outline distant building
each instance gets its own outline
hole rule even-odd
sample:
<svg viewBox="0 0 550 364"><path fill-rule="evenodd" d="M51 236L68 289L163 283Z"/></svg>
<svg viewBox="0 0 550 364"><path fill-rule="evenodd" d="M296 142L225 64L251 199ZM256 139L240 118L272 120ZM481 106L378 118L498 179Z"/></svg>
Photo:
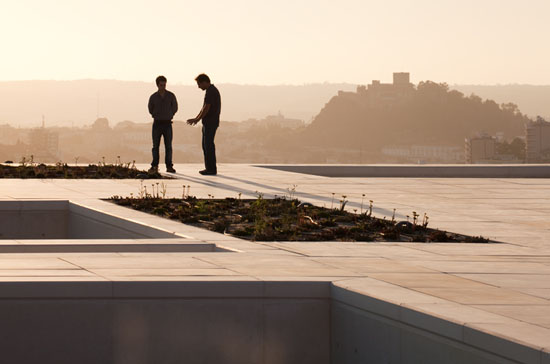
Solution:
<svg viewBox="0 0 550 364"><path fill-rule="evenodd" d="M305 126L305 125L304 121L297 119L291 119L287 118L279 111L277 115L271 115L266 117L265 119L265 123L270 126L277 126L289 128L293 128L293 129Z"/></svg>
<svg viewBox="0 0 550 364"><path fill-rule="evenodd" d="M372 106L385 106L393 104L400 101L408 99L414 93L414 86L410 81L410 73L393 73L393 83L389 84L382 83L378 80L373 80L371 84L370 83L366 89L365 86L359 86L357 90L357 94L368 96L369 104Z"/></svg>
<svg viewBox="0 0 550 364"><path fill-rule="evenodd" d="M59 149L59 134L43 127L42 128L31 129L29 136L30 141L29 152L28 154L32 155L35 162L57 162Z"/></svg>
<svg viewBox="0 0 550 364"><path fill-rule="evenodd" d="M465 157L466 163L485 163L495 159L496 155L496 138L486 135L482 135L472 138L467 138L465 141Z"/></svg>
<svg viewBox="0 0 550 364"><path fill-rule="evenodd" d="M407 87L411 84L410 81L410 75L411 74L402 72L400 73L393 73L393 85L402 86L407 86Z"/></svg>
<svg viewBox="0 0 550 364"><path fill-rule="evenodd" d="M437 145L433 146L419 145L413 145L411 148L412 156L419 161L434 162L438 162L453 163L462 162L462 151L460 147L444 146Z"/></svg>
<svg viewBox="0 0 550 364"><path fill-rule="evenodd" d="M393 146L389 146L382 148L382 154L389 157L394 157L400 161L403 160L416 163L459 163L463 162L463 150L459 147L436 145L413 145L411 146L405 146L401 147Z"/></svg>
<svg viewBox="0 0 550 364"><path fill-rule="evenodd" d="M303 127L307 124L302 120L296 119L292 119L286 118L280 111L275 115L270 115L263 119L259 120L255 119L251 119L236 123L238 126L238 130L244 131L250 129L251 127L264 126L273 127L273 126L277 127L295 129Z"/></svg>
<svg viewBox="0 0 550 364"><path fill-rule="evenodd" d="M542 117L538 117L536 121L526 123L526 160L528 163L545 162L550 161L550 122L545 121Z"/></svg>
<svg viewBox="0 0 550 364"><path fill-rule="evenodd" d="M109 122L107 118L97 118L91 126L91 129L97 131L106 131L110 130Z"/></svg>
<svg viewBox="0 0 550 364"><path fill-rule="evenodd" d="M20 138L20 130L12 127L8 124L4 124L0 125L0 144L9 145L13 145L17 143Z"/></svg>
<svg viewBox="0 0 550 364"><path fill-rule="evenodd" d="M340 97L347 96L354 96L355 94L355 93L351 91L347 91L339 90L337 95Z"/></svg>

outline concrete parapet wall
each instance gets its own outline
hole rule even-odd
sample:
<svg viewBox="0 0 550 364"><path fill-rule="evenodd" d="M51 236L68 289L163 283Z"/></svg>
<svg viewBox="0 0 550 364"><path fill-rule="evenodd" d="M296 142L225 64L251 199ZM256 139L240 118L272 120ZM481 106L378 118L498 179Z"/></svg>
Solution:
<svg viewBox="0 0 550 364"><path fill-rule="evenodd" d="M457 321L452 321L421 312L409 307L385 301L340 287L336 284L332 286L331 316L331 364L377 363L470 364L547 363L550 357L542 348L531 346L498 336Z"/></svg>
<svg viewBox="0 0 550 364"><path fill-rule="evenodd" d="M329 177L364 177L395 178L399 177L418 178L550 178L550 165L525 165L521 164L519 165L258 165L258 167L269 168L283 171Z"/></svg>
<svg viewBox="0 0 550 364"><path fill-rule="evenodd" d="M233 363L237 364L280 363L322 364L330 362L330 318L329 283L205 282L130 282L32 283L1 284L4 298L0 298L0 347L3 363L104 363L128 364L155 363Z"/></svg>

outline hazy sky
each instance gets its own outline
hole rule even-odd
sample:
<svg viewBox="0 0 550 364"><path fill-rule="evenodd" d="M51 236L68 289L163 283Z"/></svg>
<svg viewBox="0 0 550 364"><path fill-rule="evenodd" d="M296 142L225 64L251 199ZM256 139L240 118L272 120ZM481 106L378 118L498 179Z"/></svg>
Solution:
<svg viewBox="0 0 550 364"><path fill-rule="evenodd" d="M425 79L463 84L528 83L550 84L550 46L550 0L246 0L165 0L161 2L137 0L3 0L0 13L0 80L59 79L64 80L90 78L96 79L151 80L159 74L165 74L171 82L191 84L196 73L207 72L217 83L262 84L333 82L366 83L373 79L390 80L392 71L411 71L413 83Z"/></svg>

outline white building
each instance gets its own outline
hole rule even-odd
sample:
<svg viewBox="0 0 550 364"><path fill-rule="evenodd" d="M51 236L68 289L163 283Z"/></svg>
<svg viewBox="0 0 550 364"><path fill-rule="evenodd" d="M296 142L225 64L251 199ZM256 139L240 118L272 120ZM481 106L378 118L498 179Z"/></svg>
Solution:
<svg viewBox="0 0 550 364"><path fill-rule="evenodd" d="M539 117L538 117L536 121L526 123L526 161L529 163L546 161L550 160L550 123Z"/></svg>

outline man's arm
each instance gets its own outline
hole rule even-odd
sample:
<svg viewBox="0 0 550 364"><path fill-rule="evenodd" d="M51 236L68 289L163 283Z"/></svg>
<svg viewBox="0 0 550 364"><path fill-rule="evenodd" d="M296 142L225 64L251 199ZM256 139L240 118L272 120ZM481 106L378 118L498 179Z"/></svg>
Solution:
<svg viewBox="0 0 550 364"><path fill-rule="evenodd" d="M154 107L153 97L152 95L149 99L148 105L148 109L150 114L153 115Z"/></svg>
<svg viewBox="0 0 550 364"><path fill-rule="evenodd" d="M194 125L196 124L207 115L211 107L211 105L209 104L204 104L204 105L197 117L193 119L190 119L186 122L190 125Z"/></svg>
<svg viewBox="0 0 550 364"><path fill-rule="evenodd" d="M173 101L171 107L172 105L172 115L175 115L177 113L178 109L178 104L175 94L173 97Z"/></svg>

